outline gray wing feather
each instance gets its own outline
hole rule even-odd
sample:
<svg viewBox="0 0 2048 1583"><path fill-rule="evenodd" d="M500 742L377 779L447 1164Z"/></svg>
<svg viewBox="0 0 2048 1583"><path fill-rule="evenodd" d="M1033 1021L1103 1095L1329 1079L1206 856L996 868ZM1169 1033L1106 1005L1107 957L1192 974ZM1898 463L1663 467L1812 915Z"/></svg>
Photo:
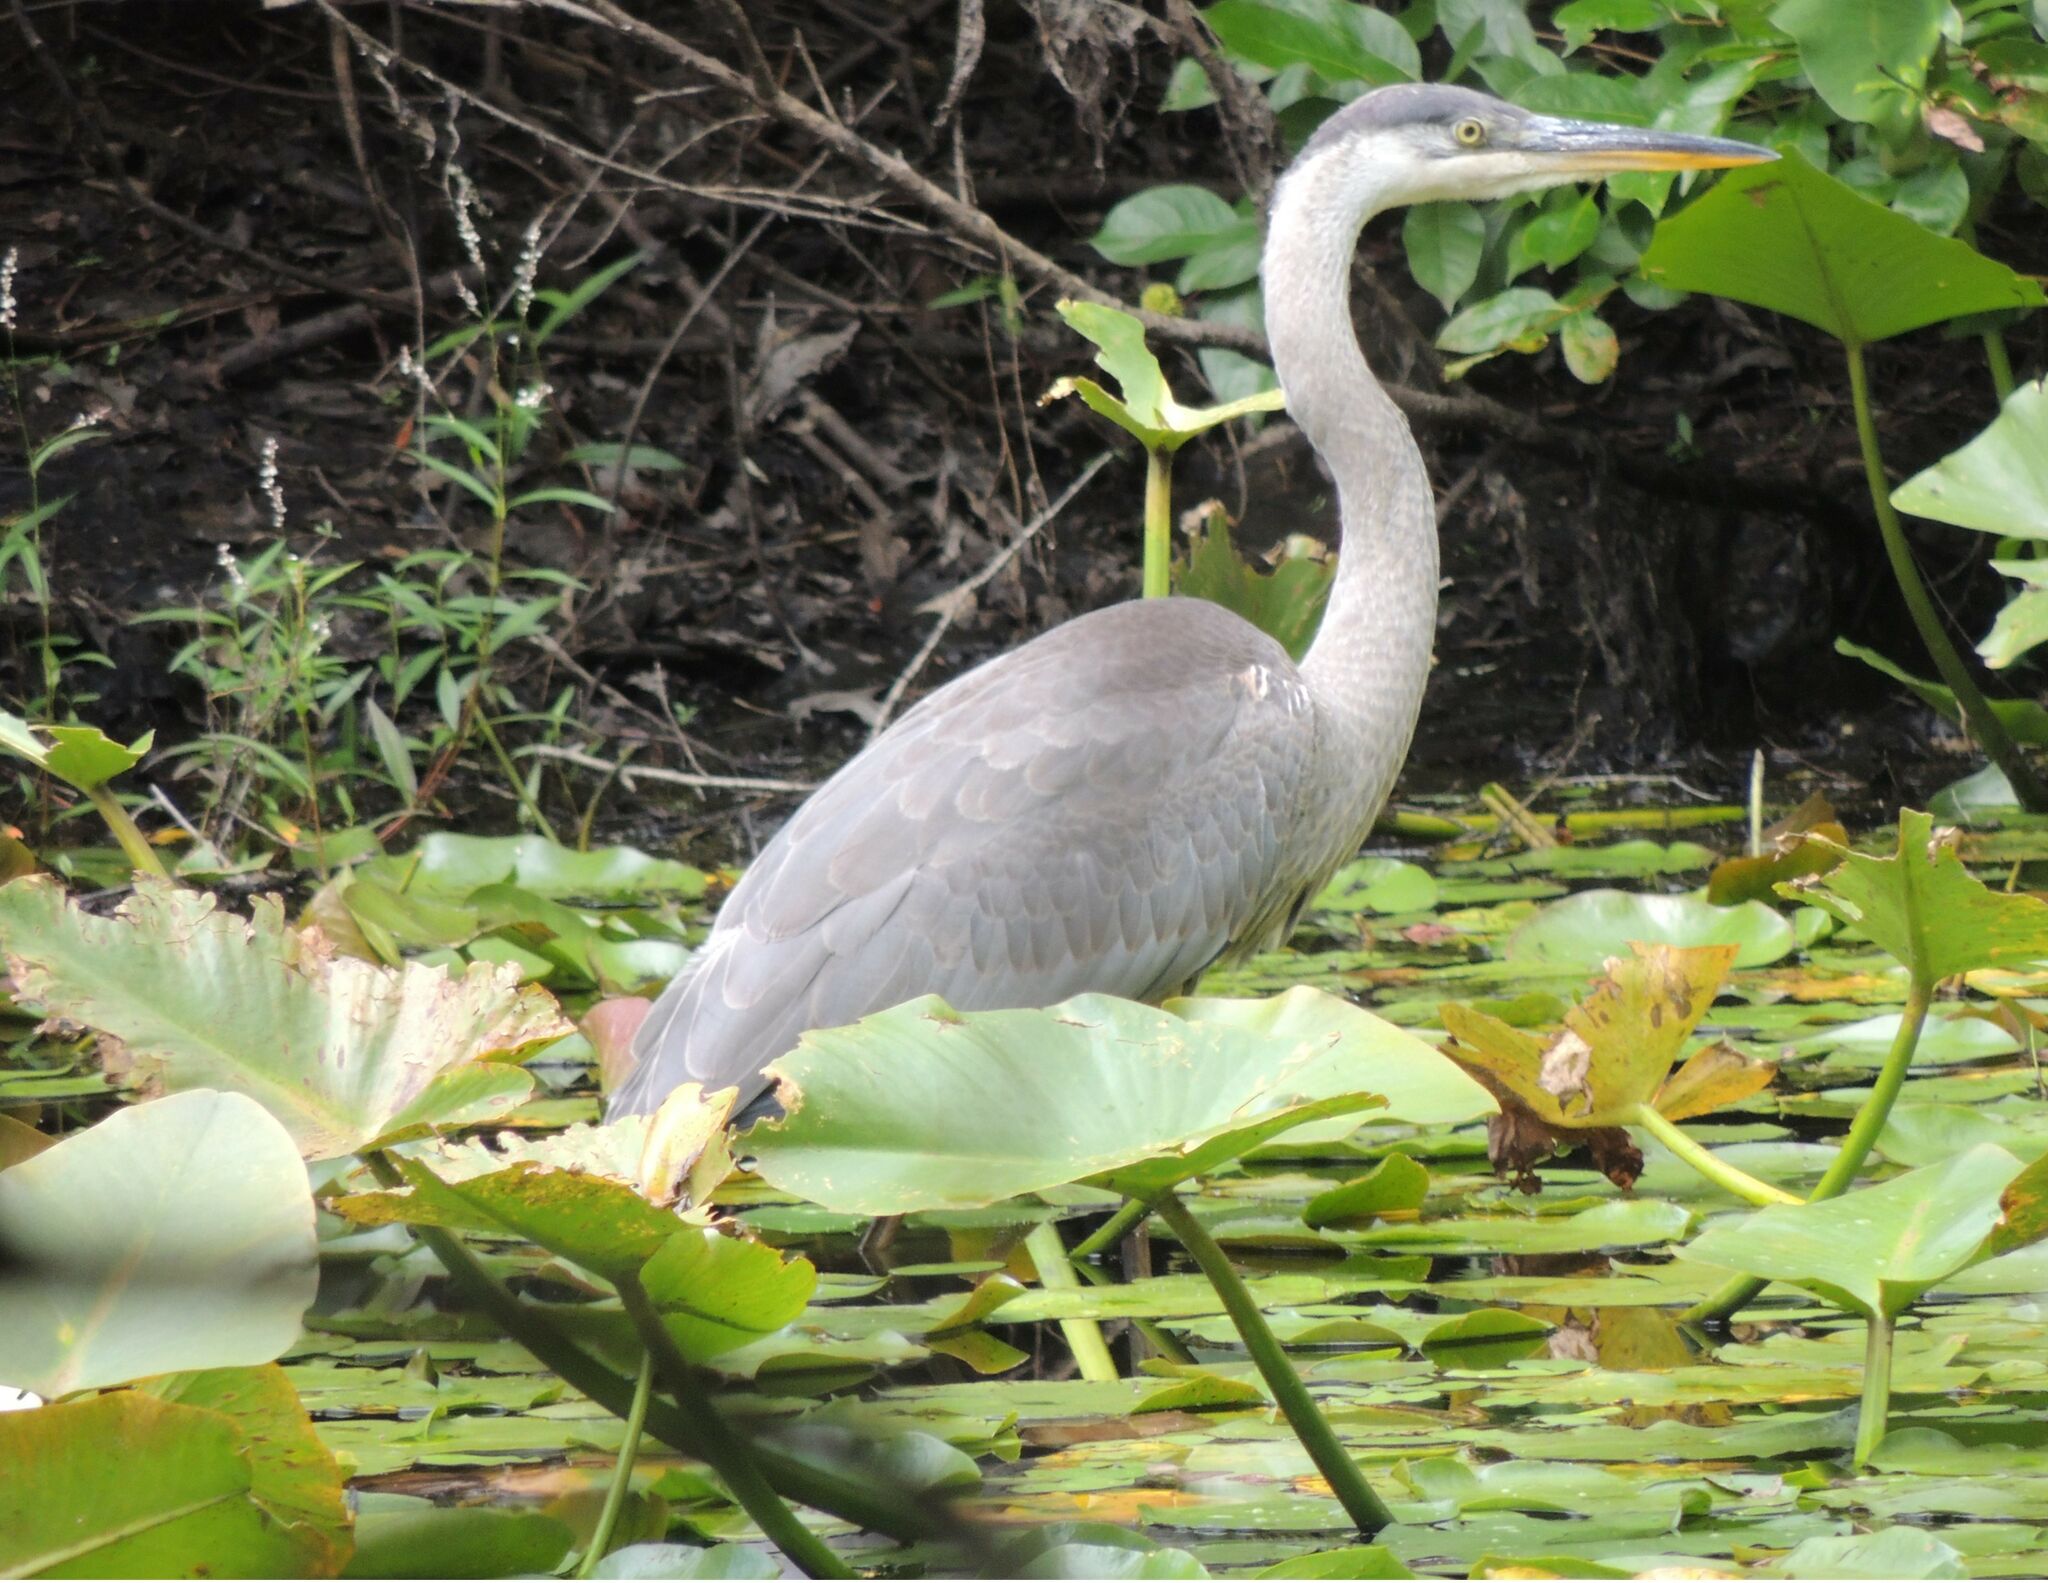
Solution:
<svg viewBox="0 0 2048 1583"><path fill-rule="evenodd" d="M1284 915L1307 876L1289 872L1288 841L1315 741L1314 717L1292 663L1274 641L1214 604L1179 599L1120 605L1074 621L938 690L846 765L799 809L734 888L703 947L652 1008L635 1041L636 1070L611 1103L614 1116L654 1109L678 1083L741 1087L743 1104L765 1087L759 1072L812 1028L838 1026L927 992L967 1010L1046 1005L1088 990L1148 999L1184 985L1251 927Z"/></svg>

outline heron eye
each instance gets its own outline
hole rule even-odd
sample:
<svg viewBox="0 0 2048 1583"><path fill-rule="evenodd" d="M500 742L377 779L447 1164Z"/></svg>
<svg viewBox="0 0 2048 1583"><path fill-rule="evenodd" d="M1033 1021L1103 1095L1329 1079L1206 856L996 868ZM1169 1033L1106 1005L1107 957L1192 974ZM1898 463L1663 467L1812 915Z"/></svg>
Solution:
<svg viewBox="0 0 2048 1583"><path fill-rule="evenodd" d="M1477 119L1468 118L1460 121L1453 127L1453 135L1459 144L1468 148L1475 148L1486 142L1486 130L1483 124Z"/></svg>

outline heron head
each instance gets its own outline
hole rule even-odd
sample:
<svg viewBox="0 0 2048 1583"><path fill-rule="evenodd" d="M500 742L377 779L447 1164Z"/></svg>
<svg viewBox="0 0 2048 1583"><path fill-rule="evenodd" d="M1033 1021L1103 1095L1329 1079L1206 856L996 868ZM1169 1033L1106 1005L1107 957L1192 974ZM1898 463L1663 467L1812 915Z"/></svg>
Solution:
<svg viewBox="0 0 2048 1583"><path fill-rule="evenodd" d="M1361 190L1370 185L1375 207L1449 200L1482 200L1629 171L1672 171L1733 167L1776 159L1772 151L1729 139L1666 132L1538 114L1472 90L1442 85L1401 84L1370 91L1329 118L1303 148L1298 164L1332 162L1356 171Z"/></svg>

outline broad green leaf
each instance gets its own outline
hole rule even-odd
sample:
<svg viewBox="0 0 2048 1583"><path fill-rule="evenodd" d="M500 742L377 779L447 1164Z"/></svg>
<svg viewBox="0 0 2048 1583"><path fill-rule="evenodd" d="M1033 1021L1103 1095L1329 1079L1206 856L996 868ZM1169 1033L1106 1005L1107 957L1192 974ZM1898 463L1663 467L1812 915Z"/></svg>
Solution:
<svg viewBox="0 0 2048 1583"><path fill-rule="evenodd" d="M1322 1010L1329 997L1299 989L1250 1013L1211 1014L1201 1001L1159 1010L1105 996L1081 996L1044 1011L955 1012L931 996L842 1028L813 1032L773 1067L789 1117L746 1135L759 1174L777 1187L833 1209L866 1215L976 1206L1085 1179L1147 1197L1186 1177L1209 1171L1301 1123L1382 1105L1377 1084L1396 1081L1415 1109L1483 1114L1492 1102L1419 1040L1338 1001L1342 1016Z"/></svg>
<svg viewBox="0 0 2048 1583"><path fill-rule="evenodd" d="M1604 319L1590 310L1581 310L1565 320L1559 329L1560 346L1568 369L1575 378L1586 384L1598 384L1610 377L1618 363L1619 348L1617 335Z"/></svg>
<svg viewBox="0 0 2048 1583"><path fill-rule="evenodd" d="M293 1345L318 1284L314 1207L306 1173L290 1137L258 1104L238 1094L196 1091L125 1109L0 1173L0 1380L48 1398L159 1373L268 1362Z"/></svg>
<svg viewBox="0 0 2048 1583"><path fill-rule="evenodd" d="M1125 429L1149 449L1171 451L1213 426L1253 413L1282 409L1285 399L1277 389L1261 391L1224 404L1203 408L1185 408L1173 398L1155 356L1145 344L1143 324L1131 315L1100 304L1068 300L1057 305L1066 323L1099 347L1094 361L1117 381L1122 397L1112 396L1091 378L1069 377L1056 381L1040 400L1046 402L1078 394L1090 408Z"/></svg>
<svg viewBox="0 0 2048 1583"><path fill-rule="evenodd" d="M1993 568L2007 575L2023 577L2030 585L2019 589L1999 612L1990 631L1975 647L1989 668L2003 670L2048 640L2048 585L2048 563L1993 560Z"/></svg>
<svg viewBox="0 0 2048 1583"><path fill-rule="evenodd" d="M651 1257L641 1273L642 1282L684 1355L694 1361L709 1360L784 1327L799 1318L817 1285L814 1267L800 1256L786 1261L776 1249L747 1238L727 1236L708 1228L690 1228L678 1232Z"/></svg>
<svg viewBox="0 0 2048 1583"><path fill-rule="evenodd" d="M1406 211L1401 232L1410 274L1448 313L1477 279L1486 239L1484 219L1476 207L1468 203L1441 202L1413 206Z"/></svg>
<svg viewBox="0 0 2048 1583"><path fill-rule="evenodd" d="M1375 86L1417 79L1421 73L1419 52L1414 42L1391 15L1355 0L1219 0L1201 13L1205 24L1231 53L1256 65L1276 69L1302 63L1330 82L1361 81Z"/></svg>
<svg viewBox="0 0 2048 1583"><path fill-rule="evenodd" d="M1436 878L1422 866L1392 858L1361 858L1341 867L1310 905L1311 912L1398 914L1429 911L1437 906L1440 894Z"/></svg>
<svg viewBox="0 0 2048 1583"><path fill-rule="evenodd" d="M1547 292L1531 287L1512 287L1461 311L1438 331L1437 346L1453 353L1484 354L1506 347L1534 351L1573 311Z"/></svg>
<svg viewBox="0 0 2048 1583"><path fill-rule="evenodd" d="M1149 1536L1101 1522L1058 1522L1036 1526L1003 1544L986 1568L988 1575L1024 1579L1202 1579L1210 1574L1188 1551L1162 1547Z"/></svg>
<svg viewBox="0 0 2048 1583"><path fill-rule="evenodd" d="M1278 548L1278 561L1265 570L1244 560L1235 547L1225 515L1219 510L1209 512L1190 541L1187 559L1176 567L1175 592L1183 596L1207 599L1233 611L1280 642L1297 661L1305 654L1318 629L1336 569L1336 561L1322 543L1295 535Z"/></svg>
<svg viewBox="0 0 2048 1583"><path fill-rule="evenodd" d="M276 898L257 898L247 919L219 908L213 897L144 879L112 918L95 917L70 904L56 883L38 876L0 887L0 950L15 975L19 998L120 1040L133 1073L174 1091L217 1087L250 1095L281 1121L307 1159L333 1158L436 1127L487 1119L511 1109L530 1093L531 1078L517 1067L491 1058L570 1031L544 991L520 988L512 971L476 964L460 977L412 962L397 970L333 954L318 937L289 931Z"/></svg>
<svg viewBox="0 0 2048 1583"><path fill-rule="evenodd" d="M327 1458L333 1486L312 1522L310 1473L321 1453L308 1432L281 1446L241 1416L132 1389L0 1416L0 1538L0 1574L12 1577L330 1577L348 1557L347 1532L339 1517L338 1471Z"/></svg>
<svg viewBox="0 0 2048 1583"><path fill-rule="evenodd" d="M1650 1198L1610 1201L1562 1217L1480 1216L1381 1224L1350 1237L1356 1246L1451 1254L1486 1252L1541 1254L1592 1252L1605 1248L1657 1245L1682 1239L1692 1222L1692 1214L1680 1205Z"/></svg>
<svg viewBox="0 0 2048 1583"><path fill-rule="evenodd" d="M1555 13L1553 21L1573 48L1581 46L1597 31L1648 32L1663 26L1670 16L1659 0L1572 0Z"/></svg>
<svg viewBox="0 0 2048 1583"><path fill-rule="evenodd" d="M89 791L131 768L148 752L153 742L154 731L146 732L125 747L93 727L45 725L32 726L18 716L0 710L0 749L16 754L80 790ZM38 731L50 741L39 740Z"/></svg>
<svg viewBox="0 0 2048 1583"><path fill-rule="evenodd" d="M1507 939L1507 960L1529 969L1591 972L1635 942L1680 946L1735 945L1737 967L1764 965L1791 953L1796 944L1792 925L1772 908L1753 902L1723 909L1691 896L1665 896L1596 888L1545 906Z"/></svg>
<svg viewBox="0 0 2048 1583"><path fill-rule="evenodd" d="M2018 385L1996 418L1972 440L1893 490L1892 505L1913 515L2001 536L2048 541L2048 381L2036 380Z"/></svg>
<svg viewBox="0 0 2048 1583"><path fill-rule="evenodd" d="M1837 868L1796 894L1858 930L1906 966L1915 977L1931 983L1979 968L2013 966L2048 959L2048 902L2036 896L1995 891L1969 875L1952 845L1934 842L1929 814L1905 810L1901 812L1896 853L1887 859L1849 851Z"/></svg>
<svg viewBox="0 0 2048 1583"><path fill-rule="evenodd" d="M553 900L621 903L667 899L695 900L704 894L708 876L701 870L624 846L578 851L534 834L510 837L483 837L436 831L424 837L410 852L370 860L358 872L409 896L446 903L463 901L482 886L509 883Z"/></svg>
<svg viewBox="0 0 2048 1583"><path fill-rule="evenodd" d="M1996 1146L1983 1143L1946 1162L1825 1201L1774 1207L1716 1222L1678 1252L1681 1258L1802 1287L1868 1318L1894 1318L1933 1285L1990 1255L2003 1217L2001 1196L2023 1170L2020 1161ZM2037 1238L2048 1226L2029 1221L2027 1229ZM2010 1251L2012 1243L2000 1243L1994 1251Z"/></svg>
<svg viewBox="0 0 2048 1583"><path fill-rule="evenodd" d="M1866 344L1947 319L1984 311L2039 306L2044 300L2040 286L1955 239L1939 237L1815 169L1794 152L1775 162L1737 169L1723 176L1706 196L1660 224L1640 267L1645 278L1669 288L1711 293L1790 315L1851 344Z"/></svg>
<svg viewBox="0 0 2048 1583"><path fill-rule="evenodd" d="M1428 1170L1404 1154L1391 1154L1372 1171L1313 1196L1303 1208L1302 1217L1309 1226L1318 1227L1366 1222L1394 1211L1412 1211L1420 1209L1429 1192Z"/></svg>
<svg viewBox="0 0 2048 1583"><path fill-rule="evenodd" d="M1923 85L1949 9L1947 0L1861 0L1847 8L1835 0L1786 0L1772 13L1771 20L1797 41L1800 66L1821 97L1842 119L1903 129L1918 118L1917 94Z"/></svg>
<svg viewBox="0 0 2048 1583"><path fill-rule="evenodd" d="M1448 1004L1441 1009L1444 1026L1457 1040L1450 1054L1469 1069L1483 1072L1553 1127L1584 1128L1626 1125L1635 1119L1640 1108L1655 1101L1683 1045L1714 998L1737 953L1733 944L1686 948L1631 942L1629 956L1609 958L1605 972L1582 1002L1566 1011L1560 1033L1546 1041L1463 1005ZM1745 1097L1770 1080L1767 1066L1761 1079L1733 1097Z"/></svg>
<svg viewBox="0 0 2048 1583"><path fill-rule="evenodd" d="M1973 1575L1963 1555L1939 1536L1921 1527L1899 1524L1864 1533L1808 1537L1763 1569L1763 1575L1797 1579L1814 1578L1908 1580L1966 1579Z"/></svg>
<svg viewBox="0 0 2048 1583"><path fill-rule="evenodd" d="M1167 185L1146 189L1112 207L1090 244L1111 262L1129 267L1180 259L1231 239L1247 223L1228 202L1207 188L1190 185Z"/></svg>

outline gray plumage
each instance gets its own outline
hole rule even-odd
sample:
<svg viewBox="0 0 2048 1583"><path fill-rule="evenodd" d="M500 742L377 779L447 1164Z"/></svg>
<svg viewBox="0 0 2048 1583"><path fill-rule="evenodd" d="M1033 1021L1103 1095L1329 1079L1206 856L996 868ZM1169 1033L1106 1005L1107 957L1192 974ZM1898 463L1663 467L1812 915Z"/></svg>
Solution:
<svg viewBox="0 0 2048 1583"><path fill-rule="evenodd" d="M653 1110L677 1084L738 1085L743 1106L764 1091L762 1069L812 1028L835 1026L929 992L964 1010L1040 1006L1089 990L1154 1000L1187 988L1211 964L1272 946L1370 829L1405 755L1430 663L1439 574L1428 476L1405 422L1366 367L1348 315L1350 260L1364 220L1395 203L1506 193L1663 159L1668 169L1767 158L1744 145L1558 121L1461 89L1404 85L1362 96L1317 132L1277 188L1262 267L1269 338L1289 410L1323 458L1337 487L1342 533L1338 574L1317 640L1299 667L1273 639L1215 604L1181 599L1120 604L1070 621L930 694L816 791L760 854L722 907L709 938L652 1008L635 1041L636 1069L611 1102L612 1116Z"/></svg>

